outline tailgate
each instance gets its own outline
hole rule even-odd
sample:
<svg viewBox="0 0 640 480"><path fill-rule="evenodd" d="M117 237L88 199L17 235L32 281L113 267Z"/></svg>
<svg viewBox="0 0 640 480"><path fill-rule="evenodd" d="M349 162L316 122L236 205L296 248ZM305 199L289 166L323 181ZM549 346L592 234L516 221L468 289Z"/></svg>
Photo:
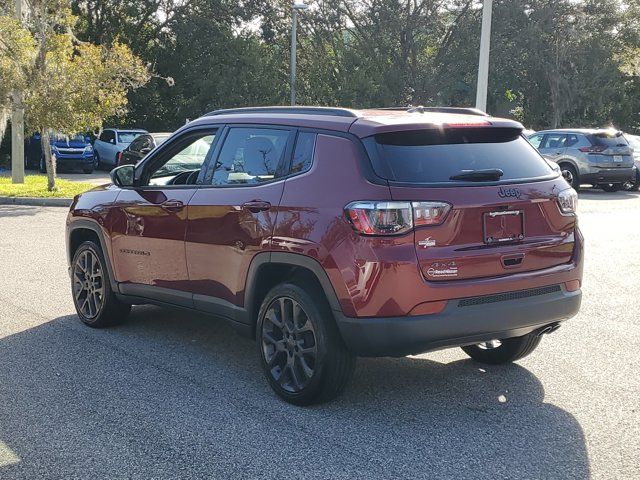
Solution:
<svg viewBox="0 0 640 480"><path fill-rule="evenodd" d="M414 233L416 253L422 274L426 280L437 282L508 275L512 273L540 270L570 262L573 253L575 238L576 217L562 215L556 202L557 192L567 187L558 179L549 181L514 185L486 186L455 188L428 188L391 186L391 195L394 200L425 201L441 201L450 203L452 208L442 225L416 228Z"/></svg>

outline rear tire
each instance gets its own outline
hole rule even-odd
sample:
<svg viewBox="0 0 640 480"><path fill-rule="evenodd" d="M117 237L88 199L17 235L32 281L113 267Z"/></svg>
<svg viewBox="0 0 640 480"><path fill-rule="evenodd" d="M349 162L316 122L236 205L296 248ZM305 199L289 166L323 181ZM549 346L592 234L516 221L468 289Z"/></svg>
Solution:
<svg viewBox="0 0 640 480"><path fill-rule="evenodd" d="M572 188L577 191L579 189L580 185L579 175L573 166L565 163L560 165L561 172L563 177Z"/></svg>
<svg viewBox="0 0 640 480"><path fill-rule="evenodd" d="M492 342L487 342L483 344L470 345L461 347L464 352L477 362L489 364L501 364L510 363L520 359L532 353L541 341L541 335L537 331L523 336L499 340L500 345L488 349L486 345Z"/></svg>
<svg viewBox="0 0 640 480"><path fill-rule="evenodd" d="M631 191L636 191L640 190L640 171L636 171L636 177L634 182L629 182L626 186L626 190Z"/></svg>
<svg viewBox="0 0 640 480"><path fill-rule="evenodd" d="M283 399L291 404L303 406L329 401L341 393L352 376L355 366L355 356L346 348L338 331L334 318L325 298L314 292L314 288L303 288L302 284L285 283L274 287L266 296L259 311L256 333L259 358L265 375L272 389Z"/></svg>
<svg viewBox="0 0 640 480"><path fill-rule="evenodd" d="M600 188L606 192L612 193L615 192L622 190L623 186L622 184L617 183L615 184L599 184Z"/></svg>
<svg viewBox="0 0 640 480"><path fill-rule="evenodd" d="M86 241L81 244L74 254L71 265L73 301L80 320L87 325L94 328L100 328L120 324L125 320L132 307L119 301L112 290L108 271L101 248L94 241Z"/></svg>

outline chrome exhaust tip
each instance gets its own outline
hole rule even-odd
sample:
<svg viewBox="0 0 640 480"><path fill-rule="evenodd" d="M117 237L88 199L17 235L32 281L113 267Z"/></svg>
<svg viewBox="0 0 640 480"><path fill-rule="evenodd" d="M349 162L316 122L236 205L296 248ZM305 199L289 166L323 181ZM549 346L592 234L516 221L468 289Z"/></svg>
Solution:
<svg viewBox="0 0 640 480"><path fill-rule="evenodd" d="M555 323L555 324L548 325L542 328L538 331L538 336L540 336L546 334L550 334L554 332L561 327L559 323Z"/></svg>

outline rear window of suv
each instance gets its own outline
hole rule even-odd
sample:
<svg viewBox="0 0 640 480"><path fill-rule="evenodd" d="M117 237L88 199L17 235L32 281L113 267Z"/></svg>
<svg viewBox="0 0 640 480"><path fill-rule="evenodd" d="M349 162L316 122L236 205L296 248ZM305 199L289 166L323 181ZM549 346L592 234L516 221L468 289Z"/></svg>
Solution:
<svg viewBox="0 0 640 480"><path fill-rule="evenodd" d="M364 139L364 143L377 175L384 179L405 183L470 185L480 183L476 182L450 180L450 177L466 171L499 169L505 172L498 183L506 183L512 181L550 178L556 175L548 164L528 141L521 136L519 129L494 127L492 128L462 128L441 130L428 130L386 133Z"/></svg>
<svg viewBox="0 0 640 480"><path fill-rule="evenodd" d="M629 145L626 139L621 132L603 132L601 133L597 133L590 135L590 141L595 145L599 145L605 147L623 147Z"/></svg>

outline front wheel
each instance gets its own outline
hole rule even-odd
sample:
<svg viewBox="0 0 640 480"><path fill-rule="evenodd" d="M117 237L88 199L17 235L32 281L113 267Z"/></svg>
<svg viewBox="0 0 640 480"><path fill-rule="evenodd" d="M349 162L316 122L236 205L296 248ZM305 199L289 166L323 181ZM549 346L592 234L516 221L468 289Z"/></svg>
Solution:
<svg viewBox="0 0 640 480"><path fill-rule="evenodd" d="M74 254L72 262L72 289L74 305L81 321L90 327L99 328L119 324L125 320L132 307L119 301L112 290L108 272L100 246L90 240L81 244Z"/></svg>
<svg viewBox="0 0 640 480"><path fill-rule="evenodd" d="M541 341L541 335L537 332L533 332L524 336L498 340L493 340L478 344L465 346L461 347L463 351L473 359L481 363L492 364L501 364L510 363L520 359L532 353Z"/></svg>
<svg viewBox="0 0 640 480"><path fill-rule="evenodd" d="M616 184L602 184L601 183L600 188L606 192L612 193L615 192L622 190L623 186L623 185L618 183Z"/></svg>
<svg viewBox="0 0 640 480"><path fill-rule="evenodd" d="M355 367L355 356L347 350L340 336L331 311L325 299L316 294L311 294L313 288L305 289L295 284L282 284L273 288L266 296L260 309L256 333L259 358L268 381L273 390L284 400L295 405L307 405L329 401L341 393L352 375Z"/></svg>

